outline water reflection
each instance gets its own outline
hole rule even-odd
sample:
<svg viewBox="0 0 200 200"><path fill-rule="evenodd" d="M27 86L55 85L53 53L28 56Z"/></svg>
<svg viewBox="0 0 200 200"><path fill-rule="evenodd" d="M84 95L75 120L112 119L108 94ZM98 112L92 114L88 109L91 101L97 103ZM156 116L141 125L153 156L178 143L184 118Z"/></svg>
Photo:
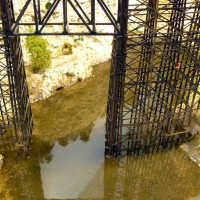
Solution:
<svg viewBox="0 0 200 200"><path fill-rule="evenodd" d="M42 182L44 193L44 197L48 199L75 199L79 197L85 195L90 198L103 198L103 174L104 150L103 152L104 144L104 138L102 134L104 131L104 119L100 118L95 121L93 130L91 133L90 140L86 143L87 140L82 138L83 136L78 140L70 143L66 146L61 146L57 141L51 151L52 158L50 162L40 162L41 174ZM86 188L90 185L90 181L97 176L99 177L97 183L96 190L93 185L93 192L89 194L85 193ZM88 138L88 134L86 134L86 138ZM99 176L96 174L102 174Z"/></svg>
<svg viewBox="0 0 200 200"><path fill-rule="evenodd" d="M191 161L187 155L180 149L175 149L168 151L155 154L140 156L134 156L118 158L112 158L104 160L103 150L104 150L104 118L100 118L96 120L88 142L84 142L80 138L64 147L57 142L55 144L51 151L52 159L50 162L40 162L42 185L44 193L44 197L47 199L104 199L108 200L125 199L130 200L134 199L149 200L149 199L158 200L170 199L181 200L194 198L200 194L200 182L198 181L200 177L200 170L197 164Z"/></svg>
<svg viewBox="0 0 200 200"><path fill-rule="evenodd" d="M39 160L35 153L29 160L20 160L13 166L13 162L9 163L5 163L3 170L5 170L3 174L12 173L6 185L12 185L10 194L17 200L29 200L55 199L59 200L66 199L89 199L122 200L173 200L185 200L198 199L200 195L200 169L197 163L193 162L184 152L181 148L174 149L167 151L149 155L124 157L120 158L111 158L104 160L104 148L105 118L100 118L95 121L90 135L90 139L86 143L80 136L75 140L68 140L68 145L62 146L59 141L52 145L42 142L35 142L38 146ZM0 190L0 199L5 199L6 193L3 196Z"/></svg>
<svg viewBox="0 0 200 200"><path fill-rule="evenodd" d="M104 137L105 131L104 127L105 119L96 117L105 116L106 99L108 84L109 67L103 64L94 70L94 77L71 87L63 91L58 91L58 93L45 101L39 102L33 106L36 126L34 132L34 141L31 152L31 158L28 160L16 160L16 156L11 153L5 155L5 161L0 176L0 199L29 200L58 199L84 199L127 200L137 199L146 200L181 200L198 199L200 195L200 168L180 149L176 149L147 156L135 157L111 158L104 161ZM198 158L194 151L191 151L193 158Z"/></svg>
<svg viewBox="0 0 200 200"><path fill-rule="evenodd" d="M130 200L134 199L149 200L149 199L156 200L167 200L171 199L178 200L190 199L200 194L200 170L197 165L189 160L188 156L183 153L180 149L174 149L172 150L155 154L142 156L140 157L128 156L118 159L112 159L106 160L105 165L104 177L105 185L105 199L125 199Z"/></svg>

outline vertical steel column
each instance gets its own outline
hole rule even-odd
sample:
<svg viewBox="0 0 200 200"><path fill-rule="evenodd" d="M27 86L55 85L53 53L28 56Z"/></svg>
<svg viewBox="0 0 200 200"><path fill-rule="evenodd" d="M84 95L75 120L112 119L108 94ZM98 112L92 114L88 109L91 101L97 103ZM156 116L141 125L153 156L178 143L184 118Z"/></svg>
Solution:
<svg viewBox="0 0 200 200"><path fill-rule="evenodd" d="M1 71L1 75L4 75L4 82L0 82L1 88L7 85L6 92L1 90L1 100L8 103L4 107L4 112L1 112L1 122L5 118L7 118L7 124L4 126L2 134L0 138L0 144L3 140L3 143L15 144L18 150L22 150L26 156L31 140L32 127L33 127L32 113L30 105L28 90L24 65L21 45L19 36L9 37L6 35L10 33L10 28L13 24L14 20L13 18L12 7L9 1L4 0L0 2L0 6L2 25L3 36L2 37L2 48L4 48L4 54L0 57L2 58L2 62L1 66L4 66L4 71Z"/></svg>
<svg viewBox="0 0 200 200"><path fill-rule="evenodd" d="M112 56L112 60L110 74L109 92L108 97L107 113L106 128L106 146L105 155L118 155L120 152L120 146L122 130L122 121L123 109L122 111L123 103L124 85L125 73L126 57L127 35L126 37L127 32L128 10L128 6L129 0L122 1L124 0L119 0L118 5L118 22L120 26L122 37L115 36L113 42Z"/></svg>

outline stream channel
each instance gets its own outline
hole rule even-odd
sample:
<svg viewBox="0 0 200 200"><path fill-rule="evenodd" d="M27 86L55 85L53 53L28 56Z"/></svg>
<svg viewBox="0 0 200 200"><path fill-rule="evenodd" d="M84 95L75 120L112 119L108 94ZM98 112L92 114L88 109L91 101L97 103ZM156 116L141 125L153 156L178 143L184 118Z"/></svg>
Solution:
<svg viewBox="0 0 200 200"><path fill-rule="evenodd" d="M5 157L3 166L0 175L0 199L29 200L55 199L59 200L64 199L83 199L144 200L200 200L200 168L197 163L193 162L184 152L181 148L177 148L163 152L149 155L125 157L121 158L110 158L105 160L104 155L105 114L106 110L107 94L110 62L109 61L94 67L93 76L82 82L79 82L71 87L57 91L55 95L43 101L32 104L35 125L33 137L33 141L29 159L17 159L15 153L9 152L2 153Z"/></svg>

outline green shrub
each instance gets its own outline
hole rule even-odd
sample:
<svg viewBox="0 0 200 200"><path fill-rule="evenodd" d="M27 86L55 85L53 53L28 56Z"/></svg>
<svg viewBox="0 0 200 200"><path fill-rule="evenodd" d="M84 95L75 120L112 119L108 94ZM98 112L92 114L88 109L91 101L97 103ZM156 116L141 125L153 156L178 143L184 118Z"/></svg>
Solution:
<svg viewBox="0 0 200 200"><path fill-rule="evenodd" d="M45 5L45 8L48 10L51 6L52 4L49 0Z"/></svg>
<svg viewBox="0 0 200 200"><path fill-rule="evenodd" d="M74 42L80 41L83 41L83 36L78 36L78 38L76 38L75 37Z"/></svg>
<svg viewBox="0 0 200 200"><path fill-rule="evenodd" d="M30 36L26 37L26 46L30 55L30 59L32 66L33 73L34 72L38 72L45 69L50 67L51 63L51 51L49 50L48 49L49 44L47 40L41 36Z"/></svg>
<svg viewBox="0 0 200 200"><path fill-rule="evenodd" d="M72 45L70 43L66 42L66 44L65 42L62 48L62 52L63 51L65 55L69 55L73 53Z"/></svg>

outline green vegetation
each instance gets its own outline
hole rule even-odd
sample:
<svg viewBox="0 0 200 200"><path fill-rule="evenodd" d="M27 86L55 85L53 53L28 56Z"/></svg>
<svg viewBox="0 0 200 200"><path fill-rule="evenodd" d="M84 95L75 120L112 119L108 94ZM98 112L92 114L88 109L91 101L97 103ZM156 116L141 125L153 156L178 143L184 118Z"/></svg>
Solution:
<svg viewBox="0 0 200 200"><path fill-rule="evenodd" d="M83 41L83 36L78 36L78 38L76 38L75 37L74 42L80 41Z"/></svg>
<svg viewBox="0 0 200 200"><path fill-rule="evenodd" d="M32 69L34 73L38 72L50 67L52 59L51 58L51 52L48 48L49 44L47 40L44 38L40 36L28 36L26 39L26 46L30 54L30 58L32 66Z"/></svg>
<svg viewBox="0 0 200 200"><path fill-rule="evenodd" d="M69 55L73 54L73 52L72 45L70 43L66 42L66 44L65 42L62 48L62 50L65 55Z"/></svg>
<svg viewBox="0 0 200 200"><path fill-rule="evenodd" d="M48 10L51 6L52 4L49 0L45 5L45 8Z"/></svg>

